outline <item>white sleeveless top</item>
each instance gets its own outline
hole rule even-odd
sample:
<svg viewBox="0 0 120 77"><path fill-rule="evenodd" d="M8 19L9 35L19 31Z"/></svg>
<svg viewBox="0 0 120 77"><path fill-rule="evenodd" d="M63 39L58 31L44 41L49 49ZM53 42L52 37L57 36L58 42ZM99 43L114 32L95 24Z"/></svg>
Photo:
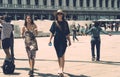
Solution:
<svg viewBox="0 0 120 77"><path fill-rule="evenodd" d="M9 23L4 22L3 24L2 22L2 26L1 37L2 40L8 38L10 38L11 34L11 33L13 30L13 28L11 24Z"/></svg>

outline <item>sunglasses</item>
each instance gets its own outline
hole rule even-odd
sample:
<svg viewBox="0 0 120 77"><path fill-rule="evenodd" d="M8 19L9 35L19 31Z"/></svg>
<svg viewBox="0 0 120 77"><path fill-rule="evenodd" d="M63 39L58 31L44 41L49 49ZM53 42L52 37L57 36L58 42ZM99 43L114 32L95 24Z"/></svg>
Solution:
<svg viewBox="0 0 120 77"><path fill-rule="evenodd" d="M57 15L63 15L63 13L57 13Z"/></svg>

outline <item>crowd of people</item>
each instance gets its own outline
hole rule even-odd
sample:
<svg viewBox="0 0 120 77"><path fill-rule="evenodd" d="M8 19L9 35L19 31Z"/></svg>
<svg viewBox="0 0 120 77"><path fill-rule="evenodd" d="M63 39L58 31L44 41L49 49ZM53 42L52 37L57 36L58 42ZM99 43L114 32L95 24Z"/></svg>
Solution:
<svg viewBox="0 0 120 77"><path fill-rule="evenodd" d="M54 38L54 46L58 60L59 67L58 72L58 76L60 77L64 77L64 72L65 58L65 54L67 46L71 46L70 31L68 23L66 19L65 20L65 16L64 12L60 9L61 10L57 10L57 12L55 14L55 20L52 24L50 28L50 36L48 44L50 45L52 42L53 36ZM111 36L111 34L103 30L100 26L99 22L94 22L94 24L90 24L89 27L87 24L84 26L79 25L79 23L76 27L75 23L72 24L73 40L74 42L75 40L79 41L77 37L78 33L80 35L86 35L91 34L91 60L94 61L100 61L100 45L101 41L100 38L100 32L102 32ZM37 25L34 22L31 16L30 15L26 15L24 26L23 26L21 35L22 35L23 38L25 38L24 41L27 54L30 67L29 73L27 74L32 75L33 75L34 71L35 60L36 52L38 49L38 47L36 37L38 33ZM0 27L1 34L2 46L3 49L6 55L5 61L6 60L11 60L10 47L11 42L10 39L13 35L13 27L10 23L10 21L8 17L7 16L0 18L0 22L2 26L3 27ZM97 52L96 50L97 54L96 56L94 47L96 46Z"/></svg>

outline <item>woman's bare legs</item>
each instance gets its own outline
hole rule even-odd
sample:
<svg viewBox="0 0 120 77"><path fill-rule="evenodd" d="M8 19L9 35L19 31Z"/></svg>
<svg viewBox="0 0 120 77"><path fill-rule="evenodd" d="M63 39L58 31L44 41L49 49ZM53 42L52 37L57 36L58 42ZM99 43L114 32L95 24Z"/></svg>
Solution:
<svg viewBox="0 0 120 77"><path fill-rule="evenodd" d="M63 55L62 57L58 58L59 68L59 73L63 73L64 69L65 60L65 56Z"/></svg>

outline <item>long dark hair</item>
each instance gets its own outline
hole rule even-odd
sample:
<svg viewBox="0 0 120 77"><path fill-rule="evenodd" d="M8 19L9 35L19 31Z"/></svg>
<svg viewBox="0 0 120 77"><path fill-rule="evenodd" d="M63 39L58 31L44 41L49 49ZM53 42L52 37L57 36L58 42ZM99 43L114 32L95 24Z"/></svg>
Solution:
<svg viewBox="0 0 120 77"><path fill-rule="evenodd" d="M27 27L27 20L26 20L28 16L31 18L31 23L33 26L34 22L31 16L30 15L26 15L25 20L24 26Z"/></svg>

